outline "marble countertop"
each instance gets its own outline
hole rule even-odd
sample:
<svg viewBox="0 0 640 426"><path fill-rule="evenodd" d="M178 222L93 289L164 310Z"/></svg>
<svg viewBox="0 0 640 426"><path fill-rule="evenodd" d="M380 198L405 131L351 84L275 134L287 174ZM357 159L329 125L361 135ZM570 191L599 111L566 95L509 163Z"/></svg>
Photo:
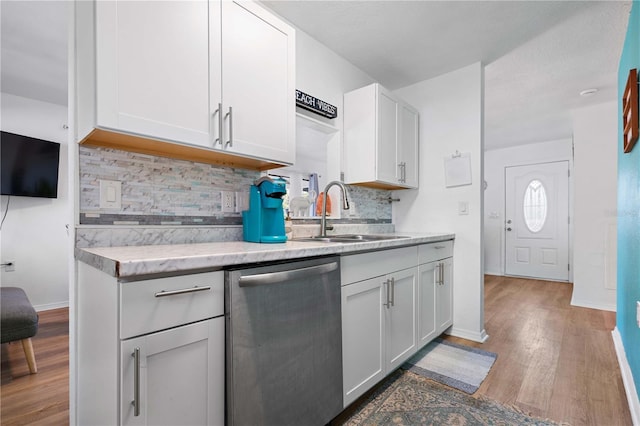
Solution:
<svg viewBox="0 0 640 426"><path fill-rule="evenodd" d="M454 239L454 234L440 233L432 233L414 234L400 233L404 238L379 241L343 243L289 241L276 244L260 244L241 241L188 244L115 247L76 248L76 259L94 267L114 277L123 278L144 275L169 273L202 269L214 269L229 266L335 254L341 255L428 243Z"/></svg>

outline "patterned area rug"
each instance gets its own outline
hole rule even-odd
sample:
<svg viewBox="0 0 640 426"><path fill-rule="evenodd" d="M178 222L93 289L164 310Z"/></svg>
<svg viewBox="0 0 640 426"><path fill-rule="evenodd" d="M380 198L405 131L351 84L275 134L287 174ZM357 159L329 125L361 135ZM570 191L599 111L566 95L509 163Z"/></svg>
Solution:
<svg viewBox="0 0 640 426"><path fill-rule="evenodd" d="M477 399L409 371L397 370L369 397L344 424L349 426L370 425L487 425L556 425L556 423L530 417L520 412L484 398Z"/></svg>
<svg viewBox="0 0 640 426"><path fill-rule="evenodd" d="M437 338L422 349L404 364L401 368L408 370L467 393L472 394L476 391L487 376L497 357L497 354L479 349L451 342Z"/></svg>

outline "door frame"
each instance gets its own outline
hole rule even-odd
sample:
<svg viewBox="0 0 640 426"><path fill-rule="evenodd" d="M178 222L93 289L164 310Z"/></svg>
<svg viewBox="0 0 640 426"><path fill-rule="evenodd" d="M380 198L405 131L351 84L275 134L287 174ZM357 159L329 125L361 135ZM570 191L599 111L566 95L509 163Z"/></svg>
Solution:
<svg viewBox="0 0 640 426"><path fill-rule="evenodd" d="M503 186L502 209L502 215L503 221L501 231L501 272L503 276L508 276L506 273L506 208L506 193L507 189L506 180L506 169L511 167L530 166L564 162L568 162L568 168L569 172L568 181L568 212L569 216L568 235L568 257L569 269L568 282L573 284L573 273L574 269L573 260L573 240L574 206L573 158L557 158L557 159L546 161L538 161L522 163L506 164L503 167ZM554 280L544 279L547 281L552 281Z"/></svg>

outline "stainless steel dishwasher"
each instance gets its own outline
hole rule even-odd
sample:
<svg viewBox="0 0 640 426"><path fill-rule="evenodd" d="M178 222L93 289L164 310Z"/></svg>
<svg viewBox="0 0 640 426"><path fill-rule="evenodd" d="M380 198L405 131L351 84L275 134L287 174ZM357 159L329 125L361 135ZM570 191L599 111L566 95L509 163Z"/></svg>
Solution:
<svg viewBox="0 0 640 426"><path fill-rule="evenodd" d="M226 356L227 384L227 423L231 425L325 425L343 409L342 380L341 305L339 256L321 258L260 266L227 271L225 278L225 306L227 335Z"/></svg>

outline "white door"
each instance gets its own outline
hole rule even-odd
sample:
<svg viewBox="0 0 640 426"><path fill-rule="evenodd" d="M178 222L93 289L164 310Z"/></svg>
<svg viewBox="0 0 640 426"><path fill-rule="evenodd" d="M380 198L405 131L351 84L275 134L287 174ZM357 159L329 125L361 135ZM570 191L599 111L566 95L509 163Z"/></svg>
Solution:
<svg viewBox="0 0 640 426"><path fill-rule="evenodd" d="M224 425L224 338L225 326L224 317L219 317L123 341L121 345L121 425ZM138 413L133 402L137 401ZM134 355L137 351L137 361Z"/></svg>
<svg viewBox="0 0 640 426"><path fill-rule="evenodd" d="M391 299L393 304L385 307L386 337L386 353L387 373L397 368L416 351L416 301L417 281L418 273L416 267L392 273L386 285L391 285Z"/></svg>
<svg viewBox="0 0 640 426"><path fill-rule="evenodd" d="M250 2L222 1L222 89L224 150L292 164L295 160L295 37L292 28L255 4Z"/></svg>
<svg viewBox="0 0 640 426"><path fill-rule="evenodd" d="M436 322L437 332L439 333L443 332L453 324L453 289L452 270L453 272L452 258L448 258L438 262L440 270L439 273L436 277ZM435 274L438 274L437 269Z"/></svg>
<svg viewBox="0 0 640 426"><path fill-rule="evenodd" d="M399 121L398 154L398 170L400 181L407 187L418 188L418 165L419 113L407 105L400 103L398 106Z"/></svg>
<svg viewBox="0 0 640 426"><path fill-rule="evenodd" d="M432 262L419 265L418 312L418 347L421 347L428 343L436 337L437 337L436 322L436 268L439 262Z"/></svg>
<svg viewBox="0 0 640 426"><path fill-rule="evenodd" d="M383 284L385 277L377 277L342 287L342 307L343 380L344 402L345 407L354 401L384 377L385 373L384 358L384 350L385 334L383 304L386 299L386 294L382 291L387 289Z"/></svg>
<svg viewBox="0 0 640 426"><path fill-rule="evenodd" d="M97 108L97 122L99 126L148 136L206 146L211 146L209 104L209 88L208 3L199 1L98 1L96 5L96 62L98 103Z"/></svg>
<svg viewBox="0 0 640 426"><path fill-rule="evenodd" d="M378 129L377 152L377 179L388 183L395 184L398 182L397 175L399 177L397 155L397 139L398 133L397 122L397 112L398 104L395 99L388 94L381 86L378 93Z"/></svg>
<svg viewBox="0 0 640 426"><path fill-rule="evenodd" d="M569 280L568 233L569 216L568 211L568 182L569 170L567 161L555 162L505 168L505 263L505 274L563 281Z"/></svg>

